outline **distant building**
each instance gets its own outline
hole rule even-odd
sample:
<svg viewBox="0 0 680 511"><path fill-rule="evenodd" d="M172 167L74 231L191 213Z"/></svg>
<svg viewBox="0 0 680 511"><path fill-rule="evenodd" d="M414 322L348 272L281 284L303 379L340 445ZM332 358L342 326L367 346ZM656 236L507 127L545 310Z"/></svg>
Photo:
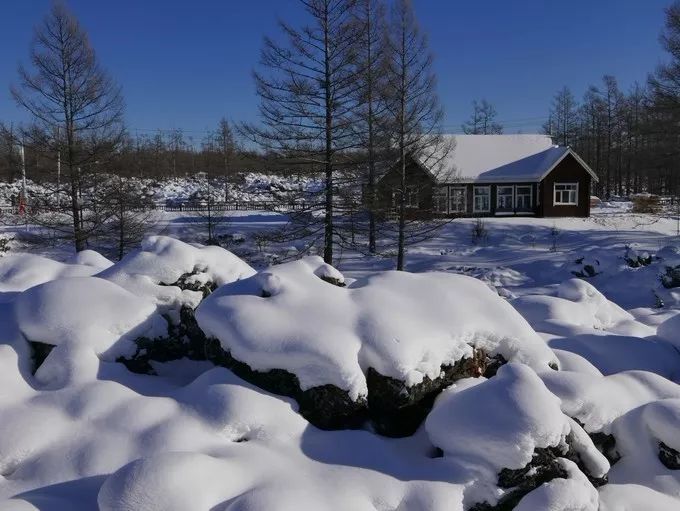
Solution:
<svg viewBox="0 0 680 511"><path fill-rule="evenodd" d="M547 217L587 217L590 213L591 182L598 182L597 174L570 148L555 146L548 135L449 135L444 138L453 148L444 156L431 158L429 163L412 158L407 160L407 205L411 217L425 217L433 215L452 216L510 216L529 215ZM400 165L395 165L381 177L377 186L378 197L385 204L396 203L396 189L400 182Z"/></svg>

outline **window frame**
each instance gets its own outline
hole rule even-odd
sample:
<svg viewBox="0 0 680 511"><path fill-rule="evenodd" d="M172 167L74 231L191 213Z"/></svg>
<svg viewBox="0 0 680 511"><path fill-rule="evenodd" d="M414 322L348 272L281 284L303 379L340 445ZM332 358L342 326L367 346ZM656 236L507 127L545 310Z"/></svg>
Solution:
<svg viewBox="0 0 680 511"><path fill-rule="evenodd" d="M436 186L433 190L432 201L433 211L438 214L449 214L449 186ZM443 199L444 203L444 208L439 208L439 201Z"/></svg>
<svg viewBox="0 0 680 511"><path fill-rule="evenodd" d="M448 207L449 213L454 214L466 214L468 209L467 206L467 187L463 186L449 186ZM461 191L464 199L463 204L463 210L453 210L452 205L455 191Z"/></svg>
<svg viewBox="0 0 680 511"><path fill-rule="evenodd" d="M517 198L521 195L516 191L520 188L528 188L528 194L520 194L523 196L529 196L529 205L527 209L522 209L521 211L528 211L532 210L534 206L533 203L533 185L529 184L524 185L515 185L515 191L514 206L516 211L520 211L518 203Z"/></svg>
<svg viewBox="0 0 680 511"><path fill-rule="evenodd" d="M501 212L513 212L515 208L515 187L512 185L496 185L496 211ZM510 197L510 207L501 207L500 201L501 197L507 197L509 194L501 194L500 192L503 188L511 190Z"/></svg>
<svg viewBox="0 0 680 511"><path fill-rule="evenodd" d="M555 182L553 185L553 206L579 206L579 182ZM560 194L560 199L563 199L562 193L567 192L571 196L572 191L574 194L574 202L568 201L569 202L558 201L558 191ZM558 186L565 187L573 187L569 189L564 189L558 190Z"/></svg>
<svg viewBox="0 0 680 511"><path fill-rule="evenodd" d="M485 186L473 186L473 213L490 213L491 209L491 188L490 184ZM485 194L488 198L488 204L487 209L477 209L477 200L478 194L475 192L479 189L480 190L486 190L487 193ZM479 195L480 196L484 195Z"/></svg>
<svg viewBox="0 0 680 511"><path fill-rule="evenodd" d="M406 187L405 202L404 206L408 209L419 209L420 205L420 196L418 188L416 185L407 185ZM413 197L415 197L415 205L412 201Z"/></svg>

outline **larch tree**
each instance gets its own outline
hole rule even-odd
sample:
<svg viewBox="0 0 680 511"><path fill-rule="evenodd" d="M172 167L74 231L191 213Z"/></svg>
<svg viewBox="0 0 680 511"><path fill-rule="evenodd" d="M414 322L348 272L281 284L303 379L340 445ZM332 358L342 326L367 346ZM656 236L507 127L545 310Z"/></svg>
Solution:
<svg viewBox="0 0 680 511"><path fill-rule="evenodd" d="M359 35L356 43L357 82L360 86L357 91L358 95L355 126L358 132L358 151L361 156L360 168L365 170L365 175L361 176L365 184L365 204L368 220L368 251L373 254L377 252L376 227L379 213L376 192L377 166L385 157L385 135L384 131L385 103L383 99L385 94L385 37L386 31L385 6L383 0L358 0L356 8L356 20Z"/></svg>
<svg viewBox="0 0 680 511"><path fill-rule="evenodd" d="M574 145L577 136L578 126L578 104L570 89L565 86L555 94L553 98L548 122L544 126L544 132L552 137L554 141L563 146L569 146Z"/></svg>
<svg viewBox="0 0 680 511"><path fill-rule="evenodd" d="M422 222L417 219L407 218L407 168L409 160L416 160L431 168L445 158L450 149L441 135L441 123L444 115L436 93L436 79L432 69L433 58L428 48L427 38L419 29L410 0L397 0L393 6L387 44L386 70L387 88L387 111L389 115L390 138L395 146L400 183L394 191L397 220L396 239L397 257L396 270L404 270L407 245L420 242L438 228L437 222Z"/></svg>
<svg viewBox="0 0 680 511"><path fill-rule="evenodd" d="M19 84L10 89L16 102L32 116L34 125L22 133L23 138L54 161L58 155L68 185L56 191L57 196L66 195L71 207L64 213L71 217L71 235L77 252L86 249L88 238L101 227L103 220L83 195L92 184L88 177L113 154L123 138L123 102L120 89L100 66L85 31L62 3L54 3L50 12L36 29L30 51L31 69L19 66Z"/></svg>
<svg viewBox="0 0 680 511"><path fill-rule="evenodd" d="M262 72L255 72L256 92L260 99L260 111L261 124L243 126L243 132L266 151L288 161L290 166L307 168L310 175L322 174L322 184L317 196L305 196L304 211L294 211L290 217L300 222L292 230L292 237L322 238L324 261L332 264L334 252L334 239L339 230L334 220L338 172L347 162L347 152L356 147L356 135L352 126L352 115L356 102L356 69L354 51L358 32L353 18L354 0L299 0L307 15L308 23L298 29L280 21L280 27L286 39L282 44L266 37L261 57Z"/></svg>
<svg viewBox="0 0 680 511"><path fill-rule="evenodd" d="M496 121L497 112L494 106L484 98L479 102L475 99L472 104L473 111L469 120L462 124L462 129L465 134L485 135L494 134L503 134L503 126Z"/></svg>
<svg viewBox="0 0 680 511"><path fill-rule="evenodd" d="M213 134L214 146L217 150L221 158L223 177L224 175L224 201L228 203L229 197L229 189L233 179L234 168L232 168L235 157L238 151L238 146L235 134L228 120L223 117L219 122L217 130Z"/></svg>

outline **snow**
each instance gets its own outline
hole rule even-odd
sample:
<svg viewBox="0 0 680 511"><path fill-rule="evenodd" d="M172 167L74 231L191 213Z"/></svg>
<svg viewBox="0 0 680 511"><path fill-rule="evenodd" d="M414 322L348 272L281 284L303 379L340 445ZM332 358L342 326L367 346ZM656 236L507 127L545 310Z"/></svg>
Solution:
<svg viewBox="0 0 680 511"><path fill-rule="evenodd" d="M584 475L579 471L574 463L563 458L560 462L570 477L566 479L559 478L543 484L539 488L525 496L514 509L518 511L533 511L537 510L556 511L599 511L599 499L597 490L592 486Z"/></svg>
<svg viewBox="0 0 680 511"><path fill-rule="evenodd" d="M145 335L164 320L156 315L156 309L153 303L136 296L111 282L95 277L75 277L55 280L32 288L23 293L16 299L15 306L17 323L23 335L29 340L57 346L68 344L81 344L89 346L98 354L103 354L110 350L116 342L124 342ZM116 351L130 351L119 346Z"/></svg>
<svg viewBox="0 0 680 511"><path fill-rule="evenodd" d="M654 401L633 409L612 423L611 430L617 440L617 449L622 459L614 466L610 475L612 482L620 484L640 484L668 495L680 497L680 475L677 470L669 470L659 460L659 443L662 442L677 451L680 447L678 439L678 423L680 419L680 398Z"/></svg>
<svg viewBox="0 0 680 511"><path fill-rule="evenodd" d="M473 385L453 386L439 397L424 425L433 444L441 448L445 455L467 465L489 468L492 473L498 473L502 468L517 469L522 468L530 462L535 449L559 445L570 431L569 419L561 412L559 399L549 392L535 373L526 366L512 363L502 366L494 378Z"/></svg>
<svg viewBox="0 0 680 511"><path fill-rule="evenodd" d="M608 484L600 490L600 511L676 511L680 505L680 500L656 491L642 485L634 484Z"/></svg>
<svg viewBox="0 0 680 511"><path fill-rule="evenodd" d="M220 285L253 275L255 271L250 266L230 252L217 246L194 246L166 236L150 236L144 240L140 249L129 253L121 261L101 272L97 276L111 281L139 296L143 296L153 300L155 304L165 309L177 309L182 305L196 306L202 297L201 293L167 286L176 282L183 275L189 273L198 273L193 282L204 283L210 281Z"/></svg>
<svg viewBox="0 0 680 511"><path fill-rule="evenodd" d="M453 144L453 150L449 151L444 159L437 162L437 166L442 168L441 172L435 172L438 181L444 183L467 182L486 182L484 174L490 171L548 150L554 147L552 140L548 135L528 134L513 134L511 135L445 135L445 142ZM540 161L532 162L531 168L510 169L509 174L518 174L530 176L527 181L537 181L546 169L538 168L537 163L543 163L543 156ZM498 181L500 176L492 174L491 181Z"/></svg>
<svg viewBox="0 0 680 511"><path fill-rule="evenodd" d="M544 322L556 324L567 324L581 326L587 326L597 330L605 330L615 333L629 334L631 327L639 336L648 335L653 335L654 330L643 325L635 325L635 318L616 304L609 301L592 284L580 279L570 279L560 284L555 290L555 296L545 295L525 295L512 302L514 307L536 328L540 329ZM551 331L549 326L542 331Z"/></svg>
<svg viewBox="0 0 680 511"><path fill-rule="evenodd" d="M487 219L488 241L477 245L469 243L473 220L461 219L446 226L438 236L408 250L407 273L385 272L394 261L345 250L334 268L315 258L265 268L265 261L303 251L287 242L255 250L254 235L285 223L285 217L269 212L234 212L219 233L238 232L242 242L232 251L196 245L203 236L186 214L164 213L143 246L115 264L91 250L74 256L63 247L28 243L22 234L0 263L0 510L143 509L232 509L467 511L473 503L498 501L506 491L497 486L498 469L524 464L537 446L570 444L593 477L607 472L609 483L595 489L573 462L559 459L569 477L549 481L524 496L516 509L635 511L680 509L680 475L659 462L659 442L680 449L680 355L677 342L680 290L663 288L659 278L667 265L678 264L677 218L630 214L628 203L604 203L590 219ZM202 293L167 286L188 273L195 284L215 282L221 286L197 307L200 323L218 335L223 345L258 367L285 367L301 375L307 386L334 381L358 396L365 391L365 375L369 366L412 384L437 374L441 364L467 354L473 344L510 359L493 377L460 380L439 396L424 425L411 438L391 439L379 436L367 426L357 431L320 431L304 420L295 401L268 393L207 362L183 359L152 364L158 376L133 374L115 360L138 334L167 326L160 316L182 305L197 306ZM588 436L598 432L613 436L619 460L610 466ZM35 374L28 339L55 345ZM575 280L572 271L599 260L596 277ZM624 260L633 253L653 255L650 265L633 268ZM273 181L262 178L262 190L269 194ZM281 191L299 186L281 179ZM177 184L177 197L188 187ZM558 360L559 371L547 366Z"/></svg>
<svg viewBox="0 0 680 511"><path fill-rule="evenodd" d="M478 280L463 276L440 273L414 275L401 272L386 272L339 287L322 280L319 275L343 280L316 256L276 266L253 277L223 286L200 305L196 313L198 323L205 333L220 340L224 349L255 370L284 369L296 375L303 390L330 383L348 392L354 401L367 393L365 374L370 367L382 374L405 382L409 387L422 382L425 377L438 378L442 365L451 365L462 358L472 356L472 346L539 367L555 361L554 355L515 310Z"/></svg>
<svg viewBox="0 0 680 511"><path fill-rule="evenodd" d="M23 291L31 287L60 278L69 277L82 277L94 275L105 268L100 265L84 264L77 262L70 264L63 263L34 254L11 254L0 259L0 292Z"/></svg>

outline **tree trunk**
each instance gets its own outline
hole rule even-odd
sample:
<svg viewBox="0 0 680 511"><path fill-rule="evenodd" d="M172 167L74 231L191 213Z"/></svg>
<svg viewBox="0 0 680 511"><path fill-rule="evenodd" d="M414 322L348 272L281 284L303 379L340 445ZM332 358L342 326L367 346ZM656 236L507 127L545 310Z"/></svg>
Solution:
<svg viewBox="0 0 680 511"><path fill-rule="evenodd" d="M330 87L331 77L328 32L328 14L326 9L324 24L324 31L325 81L324 85L325 91L325 187L325 207L324 230L324 261L328 264L333 264L333 192L332 139L332 100Z"/></svg>

